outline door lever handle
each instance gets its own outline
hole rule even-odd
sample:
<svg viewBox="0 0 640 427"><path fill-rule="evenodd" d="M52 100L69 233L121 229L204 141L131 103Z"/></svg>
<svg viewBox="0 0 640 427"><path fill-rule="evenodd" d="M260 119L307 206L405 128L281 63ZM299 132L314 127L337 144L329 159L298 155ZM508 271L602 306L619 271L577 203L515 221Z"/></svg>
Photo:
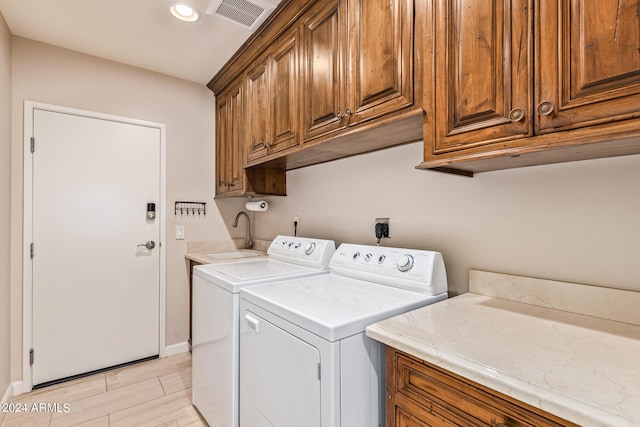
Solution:
<svg viewBox="0 0 640 427"><path fill-rule="evenodd" d="M137 245L137 247L144 247L148 250L150 250L154 249L156 245L154 241L147 241L146 243Z"/></svg>

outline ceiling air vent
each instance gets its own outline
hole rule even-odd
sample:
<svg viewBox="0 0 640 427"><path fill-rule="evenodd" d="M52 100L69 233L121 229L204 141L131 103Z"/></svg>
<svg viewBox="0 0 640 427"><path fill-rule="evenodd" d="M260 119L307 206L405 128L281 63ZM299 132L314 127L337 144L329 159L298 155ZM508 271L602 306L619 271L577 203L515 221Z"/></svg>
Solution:
<svg viewBox="0 0 640 427"><path fill-rule="evenodd" d="M249 29L253 31L266 19L277 5L265 0L214 0L207 9L207 13L216 15Z"/></svg>

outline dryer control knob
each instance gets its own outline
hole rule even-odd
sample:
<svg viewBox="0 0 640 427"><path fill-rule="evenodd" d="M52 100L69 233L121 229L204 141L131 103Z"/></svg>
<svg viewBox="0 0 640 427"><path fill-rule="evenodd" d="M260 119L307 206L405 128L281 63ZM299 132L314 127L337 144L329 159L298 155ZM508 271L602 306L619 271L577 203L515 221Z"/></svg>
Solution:
<svg viewBox="0 0 640 427"><path fill-rule="evenodd" d="M396 265L397 269L402 272L405 272L409 270L413 267L414 263L414 259L411 255L407 254L404 255L398 258Z"/></svg>
<svg viewBox="0 0 640 427"><path fill-rule="evenodd" d="M316 247L316 245L314 242L310 242L305 246L304 251L306 255L311 255L314 251Z"/></svg>

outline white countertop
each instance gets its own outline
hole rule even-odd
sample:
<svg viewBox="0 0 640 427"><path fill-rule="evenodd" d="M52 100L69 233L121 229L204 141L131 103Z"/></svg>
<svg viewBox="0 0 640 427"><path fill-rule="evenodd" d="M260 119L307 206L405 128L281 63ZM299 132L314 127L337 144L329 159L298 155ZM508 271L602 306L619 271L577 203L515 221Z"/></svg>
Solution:
<svg viewBox="0 0 640 427"><path fill-rule="evenodd" d="M217 253L233 252L239 250L244 251L245 239L234 239L227 241L199 241L187 242L187 251L185 254L185 258L200 264L210 264L222 261L213 258L208 254ZM251 251L257 253L259 252L266 257L268 248L271 242L269 241L254 239L254 246ZM224 263L230 259L222 260Z"/></svg>
<svg viewBox="0 0 640 427"><path fill-rule="evenodd" d="M377 323L367 328L367 335L381 342L531 405L583 426L640 426L640 325L620 322L473 293L469 293ZM638 292L622 291L632 293L632 299L640 296Z"/></svg>

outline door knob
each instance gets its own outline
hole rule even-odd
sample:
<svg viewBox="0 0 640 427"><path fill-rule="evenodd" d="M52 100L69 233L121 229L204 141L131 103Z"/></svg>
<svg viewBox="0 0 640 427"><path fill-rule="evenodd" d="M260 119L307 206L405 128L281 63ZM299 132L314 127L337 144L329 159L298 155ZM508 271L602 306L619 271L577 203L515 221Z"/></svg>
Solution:
<svg viewBox="0 0 640 427"><path fill-rule="evenodd" d="M137 247L144 247L148 250L150 250L154 249L156 245L154 241L147 241L146 243L137 245Z"/></svg>

